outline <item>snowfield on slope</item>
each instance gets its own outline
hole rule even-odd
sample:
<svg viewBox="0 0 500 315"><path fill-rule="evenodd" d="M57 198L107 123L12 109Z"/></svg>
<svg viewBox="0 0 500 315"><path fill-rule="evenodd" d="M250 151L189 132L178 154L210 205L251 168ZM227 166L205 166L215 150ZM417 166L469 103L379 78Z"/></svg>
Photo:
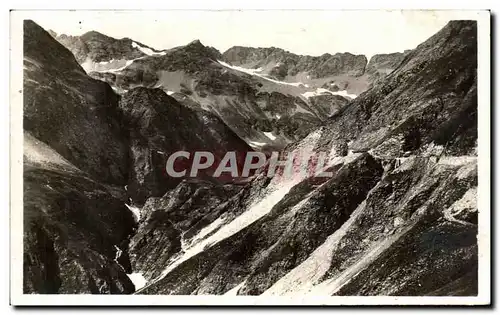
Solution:
<svg viewBox="0 0 500 315"><path fill-rule="evenodd" d="M269 132L264 132L264 135L270 139L271 140L275 140L277 138L273 133Z"/></svg>
<svg viewBox="0 0 500 315"><path fill-rule="evenodd" d="M149 285L156 283L162 279L182 263L223 240L228 238L242 230L250 225L270 212L273 207L289 192L291 188L302 181L307 176L306 172L298 172L290 177L274 177L266 189L264 197L256 198L246 211L225 225L219 225L220 221L198 232L191 240L201 240L198 242L184 245L188 247L168 265L159 277L153 280ZM307 136L295 150L293 154L300 152L301 154L307 152L311 154L323 131L317 130ZM205 238L207 231L212 234ZM212 232L217 228L216 232Z"/></svg>

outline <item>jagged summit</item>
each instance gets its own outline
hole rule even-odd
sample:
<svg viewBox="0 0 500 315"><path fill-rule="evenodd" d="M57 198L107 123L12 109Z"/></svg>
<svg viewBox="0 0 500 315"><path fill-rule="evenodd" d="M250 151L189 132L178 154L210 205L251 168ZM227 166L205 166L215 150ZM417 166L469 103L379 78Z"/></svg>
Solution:
<svg viewBox="0 0 500 315"><path fill-rule="evenodd" d="M367 60L364 55L354 55L350 53L336 53L333 55L328 53L318 56L298 55L279 48L272 47L268 48L257 48L249 47L235 46L222 53L223 60L232 64L249 68L265 68L267 73L281 80L291 79L297 76L307 76L314 79L345 75L356 77L363 75Z"/></svg>

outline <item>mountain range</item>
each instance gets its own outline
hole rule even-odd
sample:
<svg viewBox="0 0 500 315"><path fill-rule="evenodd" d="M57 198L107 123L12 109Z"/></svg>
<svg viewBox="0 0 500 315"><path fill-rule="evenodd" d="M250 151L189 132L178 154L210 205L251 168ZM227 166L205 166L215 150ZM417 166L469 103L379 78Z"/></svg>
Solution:
<svg viewBox="0 0 500 315"><path fill-rule="evenodd" d="M477 194L477 25L475 21L453 21L414 49L399 53L376 55L367 60L366 56L340 53L303 57L278 48L233 47L222 53L197 41L160 51L132 39L116 39L93 31L80 36L58 35L27 19L24 23L24 293L122 294L335 295L463 296L478 295ZM241 161L247 152L279 151L283 154L328 152L325 170L332 172L332 177L317 178L302 174L288 178L278 176L270 178L258 172L247 178L213 178L213 169L206 169L198 178L170 178L163 173L167 156L178 150L214 152L216 156L234 150Z"/></svg>

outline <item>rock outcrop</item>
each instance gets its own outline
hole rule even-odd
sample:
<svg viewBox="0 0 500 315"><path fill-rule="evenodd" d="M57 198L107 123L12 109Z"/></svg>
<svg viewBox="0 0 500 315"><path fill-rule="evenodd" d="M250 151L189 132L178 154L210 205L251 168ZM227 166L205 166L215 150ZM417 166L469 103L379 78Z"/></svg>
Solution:
<svg viewBox="0 0 500 315"><path fill-rule="evenodd" d="M291 141L301 139L328 117L325 113L331 112L337 106L331 102L332 109L323 110L331 104L328 102L319 107L302 94L309 90L304 85L284 84L274 80L242 71L217 60L221 58L220 53L212 48L204 46L197 40L185 46L170 49L160 56L148 56L134 61L123 69L116 71L106 71L92 72L91 76L106 81L122 93L138 86L162 89L180 102L189 107L207 110L218 116L241 138L251 145L278 147L282 147ZM270 139L265 132L274 134ZM282 128L285 123L288 128ZM283 118L283 123L278 121Z"/></svg>

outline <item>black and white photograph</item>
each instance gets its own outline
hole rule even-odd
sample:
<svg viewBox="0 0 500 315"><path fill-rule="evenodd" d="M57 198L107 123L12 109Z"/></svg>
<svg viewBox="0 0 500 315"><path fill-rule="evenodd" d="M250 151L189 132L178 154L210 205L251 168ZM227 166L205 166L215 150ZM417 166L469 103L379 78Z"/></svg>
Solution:
<svg viewBox="0 0 500 315"><path fill-rule="evenodd" d="M163 10L151 11L15 10L11 12L11 191L11 296L14 305L240 305L487 304L490 300L490 11L447 10Z"/></svg>

